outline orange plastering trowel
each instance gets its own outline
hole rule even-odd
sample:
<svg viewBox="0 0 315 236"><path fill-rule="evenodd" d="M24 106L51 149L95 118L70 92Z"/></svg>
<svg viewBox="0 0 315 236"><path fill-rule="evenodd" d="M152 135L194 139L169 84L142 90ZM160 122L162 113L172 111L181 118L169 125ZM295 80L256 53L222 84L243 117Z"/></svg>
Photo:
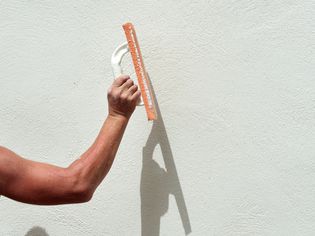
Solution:
<svg viewBox="0 0 315 236"><path fill-rule="evenodd" d="M116 78L123 73L121 66L121 62L124 55L130 51L139 86L141 93L142 101L137 105L144 105L147 113L148 120L156 120L157 116L154 101L153 94L151 90L151 85L144 65L142 56L136 34L134 27L131 23L125 23L123 26L125 33L127 41L116 48L112 55L111 60L111 64L113 69L114 77Z"/></svg>

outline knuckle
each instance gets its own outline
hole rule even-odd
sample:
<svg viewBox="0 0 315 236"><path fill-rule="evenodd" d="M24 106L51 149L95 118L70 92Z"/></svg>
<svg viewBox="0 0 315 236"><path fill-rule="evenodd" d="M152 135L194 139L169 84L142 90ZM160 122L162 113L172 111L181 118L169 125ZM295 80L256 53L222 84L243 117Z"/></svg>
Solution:
<svg viewBox="0 0 315 236"><path fill-rule="evenodd" d="M123 80L131 78L127 75L121 75L117 78L121 80Z"/></svg>
<svg viewBox="0 0 315 236"><path fill-rule="evenodd" d="M111 92L109 94L110 97L113 98L117 98L119 95L119 91L117 90L111 90Z"/></svg>
<svg viewBox="0 0 315 236"><path fill-rule="evenodd" d="M120 77L124 79L129 79L131 77L128 75L121 75Z"/></svg>
<svg viewBox="0 0 315 236"><path fill-rule="evenodd" d="M113 96L116 98L117 98L121 95L121 91L117 90L113 92Z"/></svg>
<svg viewBox="0 0 315 236"><path fill-rule="evenodd" d="M122 78L120 77L118 77L114 80L113 84L119 84L121 82Z"/></svg>
<svg viewBox="0 0 315 236"><path fill-rule="evenodd" d="M111 92L107 94L107 97L111 99L115 97L114 96L113 92Z"/></svg>
<svg viewBox="0 0 315 236"><path fill-rule="evenodd" d="M126 81L129 77L130 76L125 75L121 75L119 76L115 79L113 84L118 85L120 85Z"/></svg>
<svg viewBox="0 0 315 236"><path fill-rule="evenodd" d="M110 94L113 92L113 86L112 86L108 88L107 93Z"/></svg>
<svg viewBox="0 0 315 236"><path fill-rule="evenodd" d="M127 100L128 96L126 94L122 94L120 97L122 101L123 99L123 101Z"/></svg>
<svg viewBox="0 0 315 236"><path fill-rule="evenodd" d="M111 87L107 90L107 93L109 96L112 92L112 87Z"/></svg>

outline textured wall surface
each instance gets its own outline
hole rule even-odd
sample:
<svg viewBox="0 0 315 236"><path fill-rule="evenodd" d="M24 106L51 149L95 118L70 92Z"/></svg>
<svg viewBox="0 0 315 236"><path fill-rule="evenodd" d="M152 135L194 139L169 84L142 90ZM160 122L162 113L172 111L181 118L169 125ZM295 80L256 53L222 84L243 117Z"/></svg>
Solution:
<svg viewBox="0 0 315 236"><path fill-rule="evenodd" d="M145 63L151 78L159 105L161 119L153 124L147 123L144 108L138 108L131 119L112 169L90 202L86 204L42 207L18 203L4 197L0 197L0 235L52 236L57 235L222 235L315 235L315 10L314 1L192 1L0 1L0 143L27 158L66 167L89 146L97 134L107 114L106 91L112 81L110 56L115 47L125 40L121 24L132 21L136 27Z"/></svg>

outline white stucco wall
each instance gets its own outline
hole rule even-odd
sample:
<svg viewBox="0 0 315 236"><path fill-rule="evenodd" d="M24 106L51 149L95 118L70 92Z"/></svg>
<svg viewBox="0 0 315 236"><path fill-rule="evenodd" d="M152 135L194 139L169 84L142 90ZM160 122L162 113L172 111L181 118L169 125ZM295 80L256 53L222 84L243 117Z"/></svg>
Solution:
<svg viewBox="0 0 315 236"><path fill-rule="evenodd" d="M163 119L154 124L147 122L143 107L137 109L131 120L112 169L89 203L78 205L52 206L34 206L15 202L3 197L0 198L0 235L54 236L63 235L191 235L315 235L315 44L315 1L119 1L33 1L0 1L0 143L27 158L66 167L89 146L97 134L107 113L106 91L112 81L110 56L115 47L125 39L121 24L132 21L136 27L146 66L151 77Z"/></svg>

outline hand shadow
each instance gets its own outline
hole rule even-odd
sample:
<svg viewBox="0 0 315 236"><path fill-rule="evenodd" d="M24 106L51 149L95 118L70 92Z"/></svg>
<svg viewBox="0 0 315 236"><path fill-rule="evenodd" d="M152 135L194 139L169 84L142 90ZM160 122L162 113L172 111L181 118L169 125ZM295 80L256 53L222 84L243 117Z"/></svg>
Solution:
<svg viewBox="0 0 315 236"><path fill-rule="evenodd" d="M141 218L142 236L155 236L160 234L160 221L162 216L167 212L169 203L169 195L173 194L175 198L181 219L182 224L186 235L191 234L191 227L187 209L177 172L171 148L166 131L160 110L157 102L155 98L156 110L157 114L157 120L153 121L153 126L145 146L143 148L143 163L141 177L140 196L141 194ZM157 162L153 158L154 149L159 144L162 152L165 168L161 168ZM154 97L155 95L152 85L152 90Z"/></svg>

